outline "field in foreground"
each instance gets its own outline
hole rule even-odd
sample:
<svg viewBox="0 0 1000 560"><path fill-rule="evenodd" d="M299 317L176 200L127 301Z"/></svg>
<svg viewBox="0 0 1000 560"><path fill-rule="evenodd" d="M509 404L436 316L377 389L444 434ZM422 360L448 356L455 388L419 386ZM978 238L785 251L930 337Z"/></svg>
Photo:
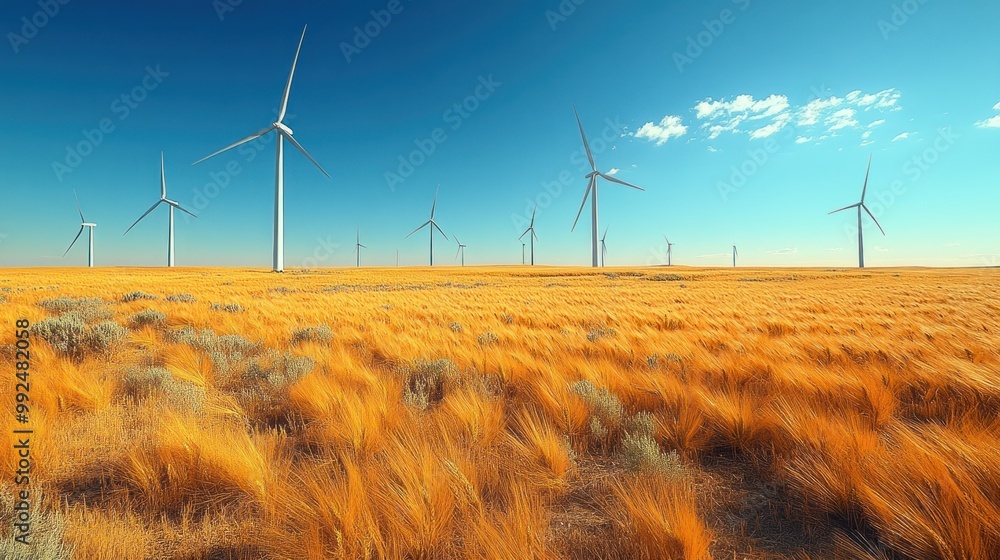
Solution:
<svg viewBox="0 0 1000 560"><path fill-rule="evenodd" d="M13 542L17 421L8 411L0 419L0 548L2 558L158 559L359 558L579 559L824 558L986 559L1000 547L1000 270L773 270L452 268L343 270L284 274L214 269L5 270L0 285L0 408L15 409L15 322L31 320L32 542L30 550Z"/></svg>

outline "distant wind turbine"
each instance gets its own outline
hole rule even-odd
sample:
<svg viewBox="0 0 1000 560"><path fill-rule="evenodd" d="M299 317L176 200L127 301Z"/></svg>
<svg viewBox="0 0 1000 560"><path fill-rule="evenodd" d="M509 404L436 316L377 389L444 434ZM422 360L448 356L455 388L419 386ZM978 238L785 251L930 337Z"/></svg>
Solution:
<svg viewBox="0 0 1000 560"><path fill-rule="evenodd" d="M284 140L288 141L304 155L328 178L331 177L320 165L293 137L293 131L282 122L286 116L289 97L297 62L306 31L307 25L301 37L289 77L284 90L277 119L271 126L210 155L196 162L200 163L218 155L273 132L277 132L276 151L276 167L273 247L273 272L284 272L284 205L283 201L284 185Z"/></svg>
<svg viewBox="0 0 1000 560"><path fill-rule="evenodd" d="M738 253L737 247L734 243L732 250L733 250L733 268L737 267L737 263Z"/></svg>
<svg viewBox="0 0 1000 560"><path fill-rule="evenodd" d="M87 222L82 211L76 191L74 189L74 197L75 197L81 219L81 227L78 233L64 254L63 259L67 255L72 248L83 233L85 229L89 229L89 242L88 263L88 267L94 267L94 230L98 224Z"/></svg>
<svg viewBox="0 0 1000 560"><path fill-rule="evenodd" d="M522 243L522 265L524 265L526 264L525 259L525 251L526 245L523 241Z"/></svg>
<svg viewBox="0 0 1000 560"><path fill-rule="evenodd" d="M433 250L434 236L434 231L436 228L447 241L448 239L445 233L443 232L434 219L437 197L438 199L439 185L436 191L433 205L431 210L430 219L405 237L408 238L425 227L430 226L430 266L433 266L433 258L434 254Z"/></svg>
<svg viewBox="0 0 1000 560"><path fill-rule="evenodd" d="M862 209L867 213L879 228L881 232L885 235L885 233L881 226L865 204L865 199L872 160L872 156L870 155L869 163L862 194L861 199L859 203L842 208L829 213L831 215L848 209L857 208L858 218L859 254L859 267L865 269L863 232L862 215Z"/></svg>
<svg viewBox="0 0 1000 560"><path fill-rule="evenodd" d="M574 110L592 172L585 176L589 181L581 207L570 231L574 231L588 197L592 194L592 266L598 268L598 176L608 181L643 191L643 188L630 184L598 171L578 113L574 104Z"/></svg>
<svg viewBox="0 0 1000 560"><path fill-rule="evenodd" d="M165 162L164 155L161 151L161 184L160 199L144 213L141 217L126 230L123 236L128 234L134 227L153 211L162 204L167 204L169 213L168 222L168 237L167 260L167 267L175 267L174 228L175 221L174 216L174 208L178 209L196 218L197 216L183 207L178 203L167 198L167 190L165 178Z"/></svg>
<svg viewBox="0 0 1000 560"><path fill-rule="evenodd" d="M367 247L360 243L360 228L358 228L357 233L356 247L355 251L357 254L357 267L360 268L361 266L361 248L367 249ZM398 259L398 253L397 256ZM397 264L398 267L398 261Z"/></svg>
<svg viewBox="0 0 1000 560"><path fill-rule="evenodd" d="M458 245L458 250L456 254L456 260L461 253L461 266L465 267L465 259L464 261L465 253L465 249L467 245L461 243L456 235L455 238Z"/></svg>
<svg viewBox="0 0 1000 560"><path fill-rule="evenodd" d="M523 239L524 236L530 234L529 240L531 245L531 265L534 266L534 242L537 238L534 227L535 216L537 211L537 204L533 212L530 224L529 226L521 236L519 239ZM523 248L522 251L522 264L524 264L524 259Z"/></svg>
<svg viewBox="0 0 1000 560"><path fill-rule="evenodd" d="M607 252L606 241L607 234L609 229L609 225L600 240L601 248L601 267L605 267L605 260Z"/></svg>
<svg viewBox="0 0 1000 560"><path fill-rule="evenodd" d="M664 238L666 240L667 244L667 248L668 264L667 266L672 266L672 247L673 245L665 235Z"/></svg>

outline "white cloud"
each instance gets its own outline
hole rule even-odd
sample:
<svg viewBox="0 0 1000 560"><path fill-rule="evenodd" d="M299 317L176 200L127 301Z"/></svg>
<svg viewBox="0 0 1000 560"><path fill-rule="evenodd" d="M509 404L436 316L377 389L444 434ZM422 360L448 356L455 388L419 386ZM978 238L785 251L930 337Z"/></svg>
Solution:
<svg viewBox="0 0 1000 560"><path fill-rule="evenodd" d="M834 96L827 99L816 99L809 102L800 112L800 116L798 122L798 126L808 126L815 125L827 110L838 107L843 103L843 99Z"/></svg>
<svg viewBox="0 0 1000 560"><path fill-rule="evenodd" d="M827 250L831 252L840 252L844 251L844 248L831 248Z"/></svg>
<svg viewBox="0 0 1000 560"><path fill-rule="evenodd" d="M796 138L795 143L798 144L803 144L811 142L814 139L811 137L804 137L800 136Z"/></svg>
<svg viewBox="0 0 1000 560"><path fill-rule="evenodd" d="M651 141L655 141L658 146L663 144L672 138L678 138L685 135L688 131L688 127L682 124L682 118L678 116L667 115L657 124L650 122L642 126L634 135L638 138L644 138Z"/></svg>
<svg viewBox="0 0 1000 560"><path fill-rule="evenodd" d="M900 134L893 138L892 142L895 142L908 139L913 133L908 132L904 132Z"/></svg>
<svg viewBox="0 0 1000 560"><path fill-rule="evenodd" d="M873 122L868 125L869 130L870 129L879 126L885 123L885 119L881 119Z"/></svg>
<svg viewBox="0 0 1000 560"><path fill-rule="evenodd" d="M607 174L610 176L614 176L618 174L620 171L620 169L616 168L611 168L613 169L609 170Z"/></svg>
<svg viewBox="0 0 1000 560"><path fill-rule="evenodd" d="M866 130L866 131L862 133L862 138L863 140L867 140L871 137L872 133L872 131L870 130Z"/></svg>
<svg viewBox="0 0 1000 560"><path fill-rule="evenodd" d="M750 133L750 139L756 139L765 138L769 137L785 128L791 121L791 115L784 113L777 116L774 121L770 124L755 130Z"/></svg>
<svg viewBox="0 0 1000 560"><path fill-rule="evenodd" d="M996 111L1000 111L1000 102L999 102L992 108Z"/></svg>
<svg viewBox="0 0 1000 560"><path fill-rule="evenodd" d="M791 120L789 113L790 104L786 96L773 94L762 100L756 100L752 95L744 94L729 100L725 99L715 100L711 98L698 102L694 108L697 119L705 121L700 127L708 131L708 139L713 140L727 132L737 133L747 132L752 139L766 138L783 129ZM757 125L748 131L741 130L740 126L748 122L764 121L768 119L772 120L769 124Z"/></svg>
<svg viewBox="0 0 1000 560"><path fill-rule="evenodd" d="M776 250L768 251L769 254L776 255L792 255L798 253L798 248L785 248Z"/></svg>
<svg viewBox="0 0 1000 560"><path fill-rule="evenodd" d="M863 140L860 145L860 147L864 147L875 143L875 141L873 140Z"/></svg>
<svg viewBox="0 0 1000 560"><path fill-rule="evenodd" d="M859 122L855 119L856 111L852 109L841 109L826 118L825 123L828 127L828 132L832 132L846 128L852 128L858 126Z"/></svg>
<svg viewBox="0 0 1000 560"><path fill-rule="evenodd" d="M889 249L884 247L879 246L875 246L874 248L876 251L883 252L889 252Z"/></svg>
<svg viewBox="0 0 1000 560"><path fill-rule="evenodd" d="M708 151L714 153L718 152L720 151L712 146L708 146Z"/></svg>
<svg viewBox="0 0 1000 560"><path fill-rule="evenodd" d="M976 126L980 128L1000 128L1000 115L998 115L993 117L976 123Z"/></svg>

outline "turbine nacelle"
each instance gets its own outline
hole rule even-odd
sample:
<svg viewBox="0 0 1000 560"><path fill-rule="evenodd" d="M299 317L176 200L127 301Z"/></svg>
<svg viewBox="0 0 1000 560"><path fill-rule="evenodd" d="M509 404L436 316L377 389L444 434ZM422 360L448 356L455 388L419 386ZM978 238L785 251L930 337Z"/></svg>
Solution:
<svg viewBox="0 0 1000 560"><path fill-rule="evenodd" d="M96 228L98 224L94 223L86 223L86 222L81 224L81 227L85 228L89 227L92 228Z"/></svg>
<svg viewBox="0 0 1000 560"><path fill-rule="evenodd" d="M273 129L277 130L289 136L293 136L293 131L288 126L280 122L276 122L272 124Z"/></svg>

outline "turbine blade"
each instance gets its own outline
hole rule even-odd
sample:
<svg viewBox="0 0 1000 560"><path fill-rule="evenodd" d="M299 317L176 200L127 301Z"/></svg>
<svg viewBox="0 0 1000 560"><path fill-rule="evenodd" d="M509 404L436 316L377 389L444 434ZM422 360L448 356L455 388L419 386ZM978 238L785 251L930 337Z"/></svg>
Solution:
<svg viewBox="0 0 1000 560"><path fill-rule="evenodd" d="M135 222L129 227L123 235L127 235L134 227L154 210L163 202L162 200L157 202L152 206Z"/></svg>
<svg viewBox="0 0 1000 560"><path fill-rule="evenodd" d="M433 227L437 229L446 240L449 240L448 236L443 231L433 220L429 223L431 223Z"/></svg>
<svg viewBox="0 0 1000 560"><path fill-rule="evenodd" d="M82 225L77 235L64 254L63 257L64 258L72 248L80 237L84 231L85 227L83 226Z"/></svg>
<svg viewBox="0 0 1000 560"><path fill-rule="evenodd" d="M538 240L538 238L536 234L534 229L531 230L532 236L535 240Z"/></svg>
<svg viewBox="0 0 1000 560"><path fill-rule="evenodd" d="M530 228L533 228L534 223L536 214L537 212L537 202L536 205L533 211L531 220L530 224Z"/></svg>
<svg viewBox="0 0 1000 560"><path fill-rule="evenodd" d="M517 239L522 240L524 236L528 234L531 230L530 227L529 229L524 231L520 237Z"/></svg>
<svg viewBox="0 0 1000 560"><path fill-rule="evenodd" d="M433 220L435 213L436 208L436 204L438 197L440 185L438 185L436 191L432 207L430 218Z"/></svg>
<svg viewBox="0 0 1000 560"><path fill-rule="evenodd" d="M462 249L461 245L459 245L457 252L456 250L456 254L455 258L457 259L459 255L460 254Z"/></svg>
<svg viewBox="0 0 1000 560"><path fill-rule="evenodd" d="M642 191L645 191L645 189L626 182L620 180L611 176L601 173L600 176L605 179L612 182L629 187Z"/></svg>
<svg viewBox="0 0 1000 560"><path fill-rule="evenodd" d="M588 159L593 171L597 170L595 162L585 134L584 129L576 108L574 103L573 108L574 112L583 141Z"/></svg>
<svg viewBox="0 0 1000 560"><path fill-rule="evenodd" d="M291 143L317 167L327 178L332 178L312 156L292 137L292 135L281 133L283 136L285 138Z"/></svg>
<svg viewBox="0 0 1000 560"><path fill-rule="evenodd" d="M297 49L291 70L283 95L278 116L277 122L282 122L286 114L291 88L301 48L307 28L307 26L305 26Z"/></svg>
<svg viewBox="0 0 1000 560"><path fill-rule="evenodd" d="M870 158L868 166L868 170L866 173L865 181L862 195L861 200L861 204L863 204L865 200L867 185L869 178L872 159L873 154L870 154Z"/></svg>
<svg viewBox="0 0 1000 560"><path fill-rule="evenodd" d="M167 193L165 177L165 157L163 152L161 152L161 200L166 199L167 197Z"/></svg>
<svg viewBox="0 0 1000 560"><path fill-rule="evenodd" d="M580 216L585 205L588 197L594 185L596 179L592 176L591 178L584 196L579 210L573 225L570 231L574 231Z"/></svg>
<svg viewBox="0 0 1000 560"><path fill-rule="evenodd" d="M410 237L415 233L419 231L433 222L429 221L423 224L414 230L403 239Z"/></svg>
<svg viewBox="0 0 1000 560"><path fill-rule="evenodd" d="M876 224L885 237L885 234L884 230L875 217L866 206L862 204L861 206Z"/></svg>
<svg viewBox="0 0 1000 560"><path fill-rule="evenodd" d="M175 203L176 204L172 204L173 207L195 218L198 218L198 216L192 212L186 209L179 204Z"/></svg>
<svg viewBox="0 0 1000 560"><path fill-rule="evenodd" d="M607 234L610 226L607 226L605 231L602 237L602 242L605 238L606 239Z"/></svg>
<svg viewBox="0 0 1000 560"><path fill-rule="evenodd" d="M196 165L232 149L261 137L275 129L275 127L271 126L247 137L220 150L208 156L197 161L191 165Z"/></svg>
<svg viewBox="0 0 1000 560"><path fill-rule="evenodd" d="M368 247L362 244L360 244L359 247L362 248L367 249Z"/></svg>
<svg viewBox="0 0 1000 560"><path fill-rule="evenodd" d="M831 215L846 210L855 208L861 205L859 204L855 204L842 208L831 212L827 215Z"/></svg>
<svg viewBox="0 0 1000 560"><path fill-rule="evenodd" d="M73 190L76 201L76 202L81 219L81 223L85 223L86 221L82 212L82 209L80 205L77 193L74 188L74 190Z"/></svg>

